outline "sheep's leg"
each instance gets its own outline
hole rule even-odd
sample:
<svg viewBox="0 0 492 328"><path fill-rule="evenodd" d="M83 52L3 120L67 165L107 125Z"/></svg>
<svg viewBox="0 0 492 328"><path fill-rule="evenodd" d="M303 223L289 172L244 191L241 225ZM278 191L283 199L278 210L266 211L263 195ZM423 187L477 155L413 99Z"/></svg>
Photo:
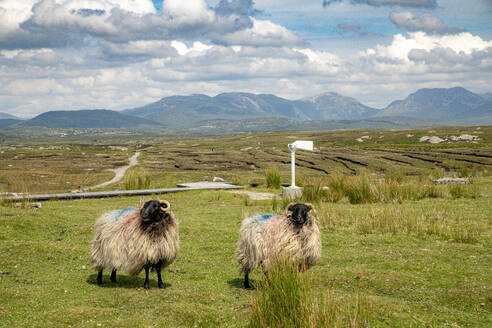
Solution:
<svg viewBox="0 0 492 328"><path fill-rule="evenodd" d="M111 282L116 283L116 271L118 270L114 269L113 268L110 278Z"/></svg>
<svg viewBox="0 0 492 328"><path fill-rule="evenodd" d="M144 288L146 289L150 289L149 278L149 267L147 264L145 267L145 277Z"/></svg>
<svg viewBox="0 0 492 328"><path fill-rule="evenodd" d="M165 284L162 281L161 272L162 262L160 261L155 265L156 273L157 271L158 283L158 287L162 289L165 288Z"/></svg>
<svg viewBox="0 0 492 328"><path fill-rule="evenodd" d="M97 283L98 285L102 285L102 270L104 269L101 269L97 274Z"/></svg>
<svg viewBox="0 0 492 328"><path fill-rule="evenodd" d="M244 280L244 286L246 289L250 289L251 287L249 281L249 273L248 271L245 275Z"/></svg>

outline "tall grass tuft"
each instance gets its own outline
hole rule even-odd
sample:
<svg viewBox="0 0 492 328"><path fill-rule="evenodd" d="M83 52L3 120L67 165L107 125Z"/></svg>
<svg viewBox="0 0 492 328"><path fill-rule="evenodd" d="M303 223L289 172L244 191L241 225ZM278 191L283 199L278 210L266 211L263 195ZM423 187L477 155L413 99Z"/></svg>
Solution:
<svg viewBox="0 0 492 328"><path fill-rule="evenodd" d="M321 180L320 179L316 179L308 182L303 186L302 200L306 202L318 203L323 200L327 198L328 191L327 193L327 191L323 189L323 184Z"/></svg>
<svg viewBox="0 0 492 328"><path fill-rule="evenodd" d="M336 203L339 201L345 196L345 188L346 178L344 175L340 174L334 174L336 175L330 177L327 184L328 190L325 195L326 195L325 201Z"/></svg>
<svg viewBox="0 0 492 328"><path fill-rule="evenodd" d="M404 182L405 178L405 175L403 171L395 168L389 168L385 170L385 180L388 184L389 183L393 182L400 183Z"/></svg>
<svg viewBox="0 0 492 328"><path fill-rule="evenodd" d="M124 186L125 190L149 189L150 187L151 180L149 175L145 175L144 177L140 176L136 177L132 175L130 175L125 181Z"/></svg>
<svg viewBox="0 0 492 328"><path fill-rule="evenodd" d="M308 274L299 272L296 266L281 257L265 277L265 279L257 285L257 289L252 297L252 308L249 327L276 327L280 328L295 327L301 328L334 327L369 327L369 309L368 302L359 297L351 298L344 304L330 290L317 298L312 295L312 290Z"/></svg>
<svg viewBox="0 0 492 328"><path fill-rule="evenodd" d="M353 204L369 203L376 202L378 199L377 194L379 190L376 189L376 185L371 183L368 177L364 175L355 177L346 183L344 188L345 194L348 198L350 203Z"/></svg>
<svg viewBox="0 0 492 328"><path fill-rule="evenodd" d="M450 195L453 199L464 198L470 198L475 199L479 197L480 197L480 191L477 185L473 184L450 184L452 185L448 185L448 190Z"/></svg>
<svg viewBox="0 0 492 328"><path fill-rule="evenodd" d="M279 189L281 185L281 178L279 173L277 169L275 168L270 168L266 173L266 182L267 188L275 189Z"/></svg>
<svg viewBox="0 0 492 328"><path fill-rule="evenodd" d="M250 327L307 327L305 323L308 310L305 303L308 286L302 278L296 267L292 265L285 260L278 260L263 281L259 283L258 289L252 300L252 310L251 314Z"/></svg>

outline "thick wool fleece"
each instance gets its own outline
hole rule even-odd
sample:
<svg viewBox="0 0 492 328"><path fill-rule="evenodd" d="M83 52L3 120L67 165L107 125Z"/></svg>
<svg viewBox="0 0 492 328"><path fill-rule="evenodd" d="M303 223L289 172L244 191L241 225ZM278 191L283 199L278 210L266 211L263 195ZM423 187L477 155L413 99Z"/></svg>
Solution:
<svg viewBox="0 0 492 328"><path fill-rule="evenodd" d="M115 269L122 270L131 276L139 273L145 265L153 265L162 260L162 267L166 267L174 261L179 250L179 241L178 226L171 211L165 220L147 225L143 225L139 209L118 210L105 213L95 222L95 232L92 246L91 261L96 272L103 268L110 270Z"/></svg>
<svg viewBox="0 0 492 328"><path fill-rule="evenodd" d="M241 267L240 272L246 275L261 264L266 273L277 256L282 255L286 256L304 269L308 269L316 264L321 256L321 242L320 233L315 221L315 218L309 215L305 224L299 227L292 223L290 216L258 215L244 219L240 230L240 234L236 258Z"/></svg>

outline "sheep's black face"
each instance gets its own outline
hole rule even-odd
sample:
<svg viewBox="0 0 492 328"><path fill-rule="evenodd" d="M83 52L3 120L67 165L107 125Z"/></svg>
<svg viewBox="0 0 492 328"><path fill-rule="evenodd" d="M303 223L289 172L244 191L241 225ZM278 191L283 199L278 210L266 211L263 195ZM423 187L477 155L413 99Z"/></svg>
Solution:
<svg viewBox="0 0 492 328"><path fill-rule="evenodd" d="M292 222L297 225L302 225L306 222L308 217L308 213L312 208L313 207L304 204L298 203L300 204L295 204L290 207L288 211L292 211L291 218Z"/></svg>
<svg viewBox="0 0 492 328"><path fill-rule="evenodd" d="M145 203L141 211L141 214L143 221L148 222L155 222L159 221L165 217L165 212L161 209L161 205L159 201L155 200L150 200Z"/></svg>

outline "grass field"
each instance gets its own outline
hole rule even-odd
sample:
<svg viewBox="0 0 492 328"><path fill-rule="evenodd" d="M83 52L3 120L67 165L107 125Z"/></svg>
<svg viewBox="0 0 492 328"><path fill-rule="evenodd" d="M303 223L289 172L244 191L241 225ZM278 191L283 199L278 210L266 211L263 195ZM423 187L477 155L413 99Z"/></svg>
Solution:
<svg viewBox="0 0 492 328"><path fill-rule="evenodd" d="M129 149L74 143L53 146L77 147L86 164L74 169L74 180L86 175L83 169L90 167L103 174L91 178L95 184L111 179L103 169L117 167L138 149L143 152L141 164L127 173L135 176L150 175L152 187L219 176L248 185L251 181L260 181L260 187L247 189L265 191L265 172L273 166L278 170L284 182L288 182L289 159L285 150L280 147L294 139L314 139L319 152L299 155L301 165L298 172L308 186L312 179L328 183L335 172L354 185L361 174L370 180L369 190L379 193L377 186L392 186L397 190L407 190L406 185L427 186L432 176L453 175L472 175L472 184L459 191L444 185L425 197L374 198L354 204L346 194L337 199L323 196L315 200L323 244L322 261L300 277L307 287L307 306L334 318L329 325L340 327L492 327L492 179L489 174L491 155L489 127L436 130L432 135L446 136L481 131L478 143L460 141L447 144L428 145L414 140L429 131L345 131L341 132L256 134L208 140L149 140L121 145ZM169 200L180 223L181 250L177 259L164 273L165 290L158 289L155 273L151 274L151 290L143 289L143 273L136 277L118 275L116 284L109 282L109 272L105 272L102 286L96 285L96 274L89 265L94 220L105 211L139 205L142 198L134 197L73 201L49 201L36 210L24 203L17 206L7 203L0 206L0 327L238 327L255 326L253 319L265 291L261 286L265 275L256 271L252 277L256 290L244 290L235 259L235 251L241 219L255 213L282 212L285 201L256 201L223 191L195 191L158 196ZM50 153L38 148L50 145L3 145L0 181L5 191L46 191L41 187L32 189L28 178L23 185L26 190L14 190L15 183L5 184L13 164L19 175L34 169L28 163L44 163L39 157ZM58 181L70 180L70 170L61 174L60 166L69 167L75 153L55 148L57 160L43 168ZM354 139L370 133L372 138L359 142ZM106 160L95 160L98 153L106 153ZM123 182L110 188L117 189L125 186ZM67 190L61 184L53 190ZM382 133L384 138L374 137Z"/></svg>

